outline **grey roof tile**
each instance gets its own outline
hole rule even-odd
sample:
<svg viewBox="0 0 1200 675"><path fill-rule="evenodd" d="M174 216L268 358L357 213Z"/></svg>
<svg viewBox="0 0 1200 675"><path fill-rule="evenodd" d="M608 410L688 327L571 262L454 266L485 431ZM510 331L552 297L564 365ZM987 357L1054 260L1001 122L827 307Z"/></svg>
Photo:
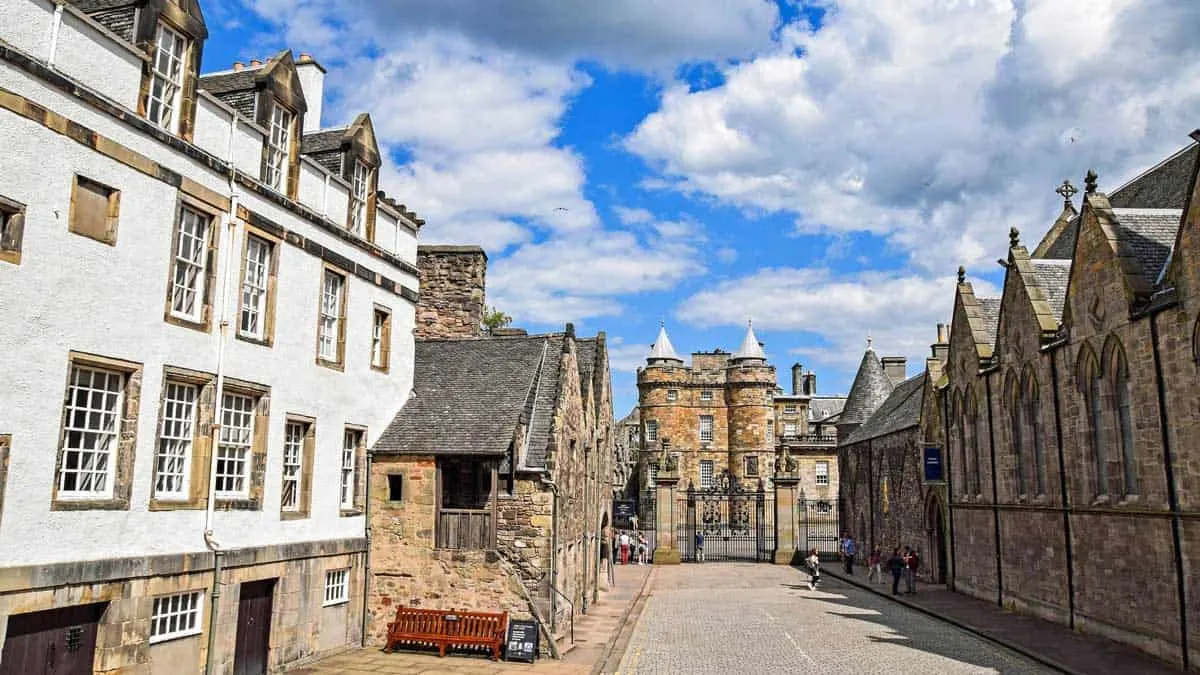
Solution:
<svg viewBox="0 0 1200 675"><path fill-rule="evenodd" d="M847 397L817 397L815 396L810 399L809 406L809 419L812 421L822 421L841 412L846 404Z"/></svg>
<svg viewBox="0 0 1200 675"><path fill-rule="evenodd" d="M1035 259L1030 261L1038 284L1046 298L1056 319L1061 322L1064 308L1071 266L1071 259Z"/></svg>
<svg viewBox="0 0 1200 675"><path fill-rule="evenodd" d="M1151 287L1155 286L1161 272L1169 257L1177 236L1182 216L1182 209L1128 209L1114 208L1113 212L1118 221L1117 235L1122 247L1131 252L1141 265L1143 278Z"/></svg>
<svg viewBox="0 0 1200 675"><path fill-rule="evenodd" d="M884 401L894 388L893 384L884 371L881 361L873 350L868 348L864 354L842 411L840 424L859 424L865 422Z"/></svg>
<svg viewBox="0 0 1200 675"><path fill-rule="evenodd" d="M1061 259L1068 259L1073 258L1078 231L1079 220L1079 216L1074 216L1069 222L1054 242L1048 246L1043 256L1044 258Z"/></svg>
<svg viewBox="0 0 1200 675"><path fill-rule="evenodd" d="M1194 143L1176 152L1162 162L1108 194L1110 203L1115 208L1183 209L1192 184L1192 174L1200 154L1200 146Z"/></svg>
<svg viewBox="0 0 1200 675"><path fill-rule="evenodd" d="M304 134L301 140L301 154L309 154L336 151L340 151L342 141L345 136L346 127L332 129L325 129L310 133Z"/></svg>
<svg viewBox="0 0 1200 675"><path fill-rule="evenodd" d="M978 298L983 321L985 336L989 345L995 346L998 333L998 325L1001 303L1001 298Z"/></svg>
<svg viewBox="0 0 1200 675"><path fill-rule="evenodd" d="M219 96L229 92L253 89L255 85L255 75L262 67L247 67L239 71L229 71L199 76L198 88L202 89Z"/></svg>
<svg viewBox="0 0 1200 675"><path fill-rule="evenodd" d="M906 380L896 387L873 415L845 439L842 445L849 445L882 436L916 426L920 422L926 374L922 373Z"/></svg>

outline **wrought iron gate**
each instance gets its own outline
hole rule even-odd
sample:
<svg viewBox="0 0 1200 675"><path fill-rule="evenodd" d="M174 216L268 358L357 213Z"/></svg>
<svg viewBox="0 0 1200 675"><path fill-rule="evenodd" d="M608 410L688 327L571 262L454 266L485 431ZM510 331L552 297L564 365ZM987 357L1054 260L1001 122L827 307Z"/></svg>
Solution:
<svg viewBox="0 0 1200 675"><path fill-rule="evenodd" d="M797 549L806 553L813 549L817 550L820 558L830 560L838 557L840 537L838 504L830 500L812 499L805 499L802 492L795 512L798 536L796 542Z"/></svg>
<svg viewBox="0 0 1200 675"><path fill-rule="evenodd" d="M753 485L745 485L731 479L726 471L715 478L712 488L696 490L693 486L677 497L675 516L676 541L682 561L693 562L742 561L772 562L775 548L774 497L768 494L761 480Z"/></svg>

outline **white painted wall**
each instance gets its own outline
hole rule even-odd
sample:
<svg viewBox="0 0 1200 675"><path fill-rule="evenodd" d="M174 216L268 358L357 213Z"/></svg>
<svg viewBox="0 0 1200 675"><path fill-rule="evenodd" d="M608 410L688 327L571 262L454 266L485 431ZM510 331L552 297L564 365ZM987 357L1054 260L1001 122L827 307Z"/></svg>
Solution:
<svg viewBox="0 0 1200 675"><path fill-rule="evenodd" d="M0 195L28 205L21 265L0 264L0 371L8 375L0 393L0 432L13 434L8 479L0 527L0 567L203 550L203 511L149 512L163 367L167 365L215 372L218 336L169 324L163 321L177 194L173 187L126 167L36 123L0 109L0 145L12 160L0 164ZM363 535L363 518L340 518L336 497L343 424L365 425L372 444L412 389L414 308L408 301L349 275L345 372L338 372L315 364L320 260L289 244L280 245L275 345L268 348L230 339L226 348L226 375L271 386L271 410L263 510L216 513L216 537L229 548ZM126 511L49 511L70 350L139 362L143 369L131 508ZM229 194L228 182L196 162L0 62L0 85L113 139L222 194ZM279 518L281 455L286 413L296 413L317 418L312 513L309 519L283 522ZM122 190L117 244L114 248L67 232L71 183L76 172ZM415 289L414 277L263 199L243 193L244 206ZM386 376L368 367L373 304L393 309L392 368ZM215 154L228 148L228 120L215 105L201 103L195 139ZM257 171L256 127L244 126L238 130ZM238 254L218 260L218 280L226 265L240 266L241 233L231 247ZM41 0L0 0L0 11L45 5ZM405 260L415 265L415 239L404 230L405 245ZM10 41L10 21L0 22L0 38ZM237 266L230 299L236 308Z"/></svg>
<svg viewBox="0 0 1200 675"><path fill-rule="evenodd" d="M50 43L50 35L55 3L50 0L0 0L0 17L3 17L2 35L5 40L18 49L43 61L47 59Z"/></svg>
<svg viewBox="0 0 1200 675"><path fill-rule="evenodd" d="M117 103L132 110L137 110L143 61L126 46L116 40L83 17L71 11L64 11L58 35L58 42L54 57L54 67L64 74L85 83Z"/></svg>

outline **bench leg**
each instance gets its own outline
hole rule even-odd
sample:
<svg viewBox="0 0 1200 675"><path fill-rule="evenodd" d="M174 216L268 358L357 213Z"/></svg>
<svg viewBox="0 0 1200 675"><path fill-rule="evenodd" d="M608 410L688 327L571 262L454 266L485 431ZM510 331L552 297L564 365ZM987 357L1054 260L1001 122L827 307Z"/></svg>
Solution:
<svg viewBox="0 0 1200 675"><path fill-rule="evenodd" d="M447 644L444 640L439 643L439 656L444 658L446 652Z"/></svg>
<svg viewBox="0 0 1200 675"><path fill-rule="evenodd" d="M500 647L498 643L494 643L492 649L493 653L492 658L493 661L499 661L500 655Z"/></svg>

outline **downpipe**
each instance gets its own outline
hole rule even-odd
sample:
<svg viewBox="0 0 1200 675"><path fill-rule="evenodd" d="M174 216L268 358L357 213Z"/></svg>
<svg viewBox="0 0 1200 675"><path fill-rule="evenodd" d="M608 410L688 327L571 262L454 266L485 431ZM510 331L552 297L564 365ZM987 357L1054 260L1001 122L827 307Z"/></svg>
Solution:
<svg viewBox="0 0 1200 675"><path fill-rule="evenodd" d="M550 599L551 603L551 634L557 633L557 609L558 605L556 598L560 597L568 604L571 641L574 642L574 603L557 589L558 572L557 561L559 533L559 515L561 496L558 486L553 480L543 477L540 482L551 490L553 497L552 528L551 537L551 553L549 565L550 573L549 587L551 591Z"/></svg>

